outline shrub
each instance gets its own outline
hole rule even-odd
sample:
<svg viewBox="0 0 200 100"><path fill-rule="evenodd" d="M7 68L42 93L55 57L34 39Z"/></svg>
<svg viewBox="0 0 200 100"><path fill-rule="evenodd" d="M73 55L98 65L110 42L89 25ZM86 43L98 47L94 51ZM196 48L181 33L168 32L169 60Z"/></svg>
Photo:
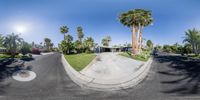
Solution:
<svg viewBox="0 0 200 100"><path fill-rule="evenodd" d="M164 45L163 47L163 51L168 53L172 52L172 50L170 46L168 45Z"/></svg>
<svg viewBox="0 0 200 100"><path fill-rule="evenodd" d="M33 54L40 54L41 52L39 49L33 48L32 51Z"/></svg>

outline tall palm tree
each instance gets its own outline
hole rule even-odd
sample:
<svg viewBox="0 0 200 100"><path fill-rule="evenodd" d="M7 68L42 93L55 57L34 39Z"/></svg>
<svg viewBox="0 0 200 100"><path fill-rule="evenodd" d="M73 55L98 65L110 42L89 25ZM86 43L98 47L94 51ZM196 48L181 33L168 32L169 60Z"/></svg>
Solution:
<svg viewBox="0 0 200 100"><path fill-rule="evenodd" d="M12 57L14 58L16 54L17 50L18 45L19 46L23 39L18 36L20 35L16 34L12 33L12 34L6 36L4 40L3 44L11 54Z"/></svg>
<svg viewBox="0 0 200 100"><path fill-rule="evenodd" d="M141 34L142 26L144 27L145 26L149 25L152 21L151 15L150 11L148 11L141 9L133 9L135 10L131 10L127 12L121 14L119 18L120 21L123 25L128 27L131 28L132 34L132 40L133 54L137 54L138 52L138 41L139 39L141 43L142 40L141 35L138 35L136 34L139 33ZM139 31L141 32L138 32Z"/></svg>
<svg viewBox="0 0 200 100"><path fill-rule="evenodd" d="M3 42L4 38L2 34L0 34L0 47L4 46L3 45Z"/></svg>
<svg viewBox="0 0 200 100"><path fill-rule="evenodd" d="M65 41L64 41L61 43L65 45L63 45L64 47L64 49L65 47L68 54L69 54L73 46L72 40L73 42L73 37L72 36L68 34L68 35L65 36ZM66 43L63 43L64 42Z"/></svg>
<svg viewBox="0 0 200 100"><path fill-rule="evenodd" d="M82 38L83 40L84 35L82 27L78 26L80 27L77 27L78 38L81 43L82 43Z"/></svg>
<svg viewBox="0 0 200 100"><path fill-rule="evenodd" d="M72 36L68 34L68 35L65 36L65 39L66 43L72 42L73 41L73 37Z"/></svg>
<svg viewBox="0 0 200 100"><path fill-rule="evenodd" d="M64 36L64 41L65 39L65 34L67 34L69 30L70 29L66 26L62 26L61 28L60 26L60 31Z"/></svg>
<svg viewBox="0 0 200 100"><path fill-rule="evenodd" d="M193 53L197 54L198 46L198 40L200 36L200 35L199 31L194 28L193 29L189 29L185 32L185 36L186 36L184 40L183 41L183 42L187 42L191 44L192 45L192 49Z"/></svg>
<svg viewBox="0 0 200 100"><path fill-rule="evenodd" d="M142 34L143 28L152 24L153 22L153 20L151 12L152 11L140 9L140 14L141 18L140 16L139 27L139 28L138 32L139 30L138 34L138 38L139 48L139 53L141 51L142 43Z"/></svg>
<svg viewBox="0 0 200 100"><path fill-rule="evenodd" d="M82 27L78 26L80 27L77 27L77 31L78 39L80 42L80 52L82 52L84 47L82 42L84 42L82 40L84 36L83 30Z"/></svg>

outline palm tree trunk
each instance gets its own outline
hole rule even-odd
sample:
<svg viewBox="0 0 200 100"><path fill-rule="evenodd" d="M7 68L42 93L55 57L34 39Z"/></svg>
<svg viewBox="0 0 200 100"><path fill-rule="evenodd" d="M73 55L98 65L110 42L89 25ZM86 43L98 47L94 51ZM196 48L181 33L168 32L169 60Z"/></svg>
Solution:
<svg viewBox="0 0 200 100"><path fill-rule="evenodd" d="M195 47L193 46L195 46L193 42L192 44L192 50L194 54L195 52Z"/></svg>
<svg viewBox="0 0 200 100"><path fill-rule="evenodd" d="M132 31L132 52L133 54L137 54L138 52L138 43L136 33L137 33L137 29L134 25Z"/></svg>
<svg viewBox="0 0 200 100"><path fill-rule="evenodd" d="M64 42L65 40L65 32L64 34Z"/></svg>
<svg viewBox="0 0 200 100"><path fill-rule="evenodd" d="M141 25L139 28L139 42L138 40L139 44L139 54L141 52L142 44L142 31L143 27Z"/></svg>
<svg viewBox="0 0 200 100"><path fill-rule="evenodd" d="M14 58L15 58L15 50L11 50L11 57Z"/></svg>

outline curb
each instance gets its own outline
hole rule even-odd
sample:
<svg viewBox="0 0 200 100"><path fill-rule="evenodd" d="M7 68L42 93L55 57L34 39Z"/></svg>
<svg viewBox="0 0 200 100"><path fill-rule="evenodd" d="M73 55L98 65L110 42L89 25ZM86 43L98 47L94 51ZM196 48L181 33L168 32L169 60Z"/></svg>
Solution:
<svg viewBox="0 0 200 100"><path fill-rule="evenodd" d="M80 87L90 89L101 91L106 91L117 90L130 88L138 84L142 81L144 80L148 73L151 66L152 61L153 61L151 57L142 67L140 67L137 71L130 75L130 76L118 81L118 83L112 83L108 84L103 82L104 83L98 83L99 80L95 80L94 78L88 77L83 74L82 74L79 72L78 72L73 68L71 66L65 59L64 55L62 53L61 61L62 59L62 63L67 74L68 74L72 81L79 85Z"/></svg>

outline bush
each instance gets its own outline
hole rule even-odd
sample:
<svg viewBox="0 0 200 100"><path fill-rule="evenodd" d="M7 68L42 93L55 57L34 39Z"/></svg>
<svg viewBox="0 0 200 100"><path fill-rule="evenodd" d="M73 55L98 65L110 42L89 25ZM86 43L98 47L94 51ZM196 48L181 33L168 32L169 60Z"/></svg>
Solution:
<svg viewBox="0 0 200 100"><path fill-rule="evenodd" d="M168 53L172 52L172 50L170 46L168 45L164 45L163 47L163 51Z"/></svg>
<svg viewBox="0 0 200 100"><path fill-rule="evenodd" d="M39 49L33 48L32 51L33 54L38 54L38 56L41 52Z"/></svg>
<svg viewBox="0 0 200 100"><path fill-rule="evenodd" d="M9 55L13 54L11 52L7 52L3 54ZM16 52L15 55L18 55L19 53L20 52Z"/></svg>
<svg viewBox="0 0 200 100"><path fill-rule="evenodd" d="M134 55L133 56L131 52L127 52L121 53L119 54L126 57L132 58L136 60L143 61L147 61L150 57L150 52L152 51L148 50L144 50L146 51L142 51L140 54Z"/></svg>
<svg viewBox="0 0 200 100"><path fill-rule="evenodd" d="M87 49L86 48L85 53L93 53L93 51Z"/></svg>

